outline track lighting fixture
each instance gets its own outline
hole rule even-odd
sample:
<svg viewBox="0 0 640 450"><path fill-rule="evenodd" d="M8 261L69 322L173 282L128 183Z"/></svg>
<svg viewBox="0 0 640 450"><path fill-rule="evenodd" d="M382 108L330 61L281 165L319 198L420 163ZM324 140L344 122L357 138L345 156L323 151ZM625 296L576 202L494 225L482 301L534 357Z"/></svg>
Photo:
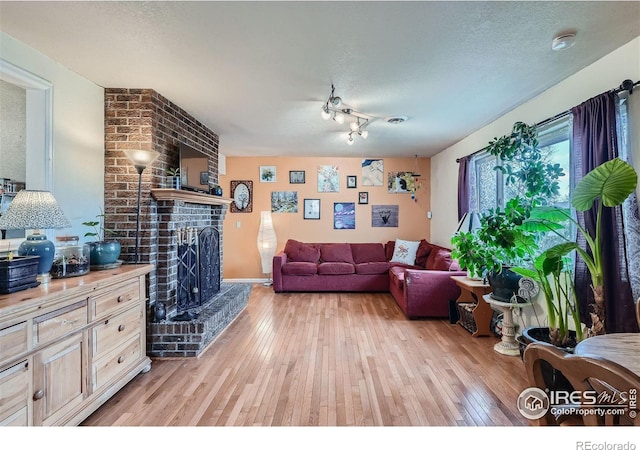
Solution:
<svg viewBox="0 0 640 450"><path fill-rule="evenodd" d="M332 118L335 122L342 124L348 120L350 132L348 133L347 143L352 146L354 142L353 134L359 135L362 139L366 139L369 131L364 129L369 125L369 123L378 118L373 116L359 112L343 104L341 97L335 95L335 88L333 84L331 86L331 93L327 100L322 107L321 114L322 118L326 120Z"/></svg>

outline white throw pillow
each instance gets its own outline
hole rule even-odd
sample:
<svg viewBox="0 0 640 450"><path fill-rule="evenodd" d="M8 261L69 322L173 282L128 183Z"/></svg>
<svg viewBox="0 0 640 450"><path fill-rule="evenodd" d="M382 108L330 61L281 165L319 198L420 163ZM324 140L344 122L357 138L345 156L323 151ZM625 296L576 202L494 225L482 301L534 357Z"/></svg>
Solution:
<svg viewBox="0 0 640 450"><path fill-rule="evenodd" d="M393 255L390 261L393 262L403 263L409 265L415 265L416 256L420 241L409 241L397 239L395 242L394 251Z"/></svg>

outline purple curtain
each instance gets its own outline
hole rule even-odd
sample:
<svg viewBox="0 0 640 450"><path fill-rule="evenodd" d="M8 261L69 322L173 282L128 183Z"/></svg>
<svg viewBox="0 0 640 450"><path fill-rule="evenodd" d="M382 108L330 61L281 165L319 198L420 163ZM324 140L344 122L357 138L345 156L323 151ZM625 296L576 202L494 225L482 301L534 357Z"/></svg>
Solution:
<svg viewBox="0 0 640 450"><path fill-rule="evenodd" d="M609 208L604 207L601 222L603 241L604 288L605 302L605 327L607 333L639 331L634 311L634 302L628 274L628 267L624 239L624 226L621 207ZM588 100L572 109L573 116L574 178L576 183L587 173L599 165L618 156L616 113L618 98L617 94L608 92ZM591 282L589 273L583 261L579 257L576 263L576 289L578 297L581 301L580 310L582 321L590 327L591 321L588 313L592 310L593 294L590 288ZM596 220L596 206L591 210L578 215L578 220L593 236ZM578 243L581 247L586 248L585 240L578 234Z"/></svg>
<svg viewBox="0 0 640 450"><path fill-rule="evenodd" d="M458 184L458 221L460 221L465 213L469 210L469 176L470 176L468 168L470 160L470 156L467 156L459 159Z"/></svg>

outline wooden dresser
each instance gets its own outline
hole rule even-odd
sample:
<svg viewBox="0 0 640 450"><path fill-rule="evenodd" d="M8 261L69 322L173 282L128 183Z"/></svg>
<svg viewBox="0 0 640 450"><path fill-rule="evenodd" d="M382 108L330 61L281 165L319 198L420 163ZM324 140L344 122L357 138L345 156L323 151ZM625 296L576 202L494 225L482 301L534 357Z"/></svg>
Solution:
<svg viewBox="0 0 640 450"><path fill-rule="evenodd" d="M152 362L146 355L146 298L145 279L153 265L124 265L116 269L92 272L80 277L54 280L44 285L7 295L0 295L0 425L76 425L80 423L140 372L148 372Z"/></svg>

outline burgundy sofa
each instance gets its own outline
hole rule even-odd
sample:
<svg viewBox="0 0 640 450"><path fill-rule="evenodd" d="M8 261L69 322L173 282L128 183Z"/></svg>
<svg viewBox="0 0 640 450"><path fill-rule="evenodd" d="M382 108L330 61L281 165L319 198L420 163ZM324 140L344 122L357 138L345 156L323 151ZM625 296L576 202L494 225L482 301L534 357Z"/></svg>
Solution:
<svg viewBox="0 0 640 450"><path fill-rule="evenodd" d="M454 275L465 275L467 272L460 271L456 261L452 261L449 249L433 245L424 240L420 243L414 265L391 262L395 241L389 241L384 245L380 243L304 243L289 239L284 249L273 257L273 288L275 292L318 292L327 291L350 292L390 292L400 307L408 318L429 317L449 317L449 300L456 299L460 293L460 289L450 277Z"/></svg>

